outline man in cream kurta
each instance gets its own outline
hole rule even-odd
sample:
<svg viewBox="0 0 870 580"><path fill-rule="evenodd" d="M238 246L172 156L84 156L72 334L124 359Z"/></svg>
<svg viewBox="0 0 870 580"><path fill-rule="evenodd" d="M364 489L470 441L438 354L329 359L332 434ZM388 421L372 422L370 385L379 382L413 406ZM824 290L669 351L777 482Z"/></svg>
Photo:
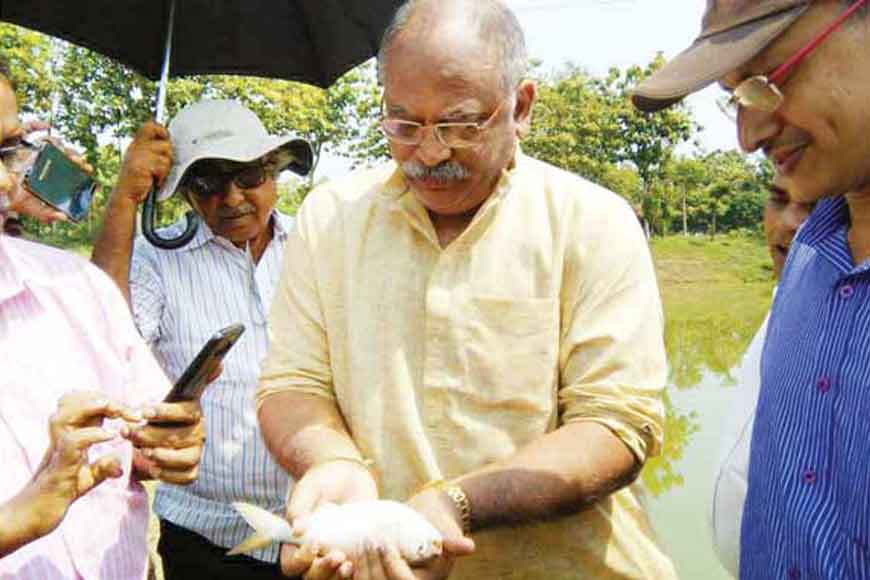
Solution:
<svg viewBox="0 0 870 580"><path fill-rule="evenodd" d="M661 306L646 240L630 207L620 197L583 179L523 155L516 146L534 100L534 85L501 68L505 47L491 49L492 38L517 37L514 16L497 0L411 1L385 36L381 59L385 82L384 126L395 162L317 188L305 201L287 243L283 274L271 309L271 344L258 391L259 419L266 444L298 482L287 504L290 518L297 521L325 501L354 501L377 497L409 502L443 533L445 556L413 571L393 551L367 546L364 557L333 553L318 559L285 548L283 571L322 579L354 567L360 578L552 579L557 578L674 578L673 565L657 546L633 481L648 456L658 453L662 440L662 391L666 375ZM504 30L495 37L482 34L497 27Z"/></svg>
<svg viewBox="0 0 870 580"><path fill-rule="evenodd" d="M339 407L362 454L373 461L384 498L403 500L428 481L454 478L508 456L561 424L595 420L612 430L642 462L661 448L663 407L659 398L665 379L661 308L646 243L628 204L609 191L520 154L514 169L508 172L461 237L442 250L426 214L392 164L318 190L308 200L288 241L284 273L272 310L272 343L260 389L261 404L269 405L269 394L290 389L329 399ZM474 535L476 554L460 560L452 578L673 577L671 565L658 549L634 487L627 487L570 517L551 523L487 530ZM582 453L586 444L577 440L577 453Z"/></svg>

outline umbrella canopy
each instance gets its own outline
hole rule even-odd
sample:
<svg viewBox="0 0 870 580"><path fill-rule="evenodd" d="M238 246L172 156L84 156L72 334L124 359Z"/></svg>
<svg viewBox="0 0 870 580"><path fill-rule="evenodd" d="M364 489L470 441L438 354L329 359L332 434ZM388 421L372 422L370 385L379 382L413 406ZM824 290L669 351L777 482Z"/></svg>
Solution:
<svg viewBox="0 0 870 580"><path fill-rule="evenodd" d="M176 76L203 74L234 74L285 79L326 87L347 71L375 54L383 31L402 0L175 0L175 15L170 74ZM170 19L170 0L1 0L0 19L64 39L99 52L157 81L161 74Z"/></svg>
<svg viewBox="0 0 870 580"><path fill-rule="evenodd" d="M402 0L84 0L0 0L0 19L64 39L106 55L153 80L161 79L156 118L163 123L167 77L203 74L234 74L285 79L326 87L347 71L376 54L382 34ZM152 245L167 249L179 248L191 240L199 224L198 216L192 211L187 213L187 230L175 239L162 238L155 230L156 191L152 191L144 202L142 218L143 233Z"/></svg>

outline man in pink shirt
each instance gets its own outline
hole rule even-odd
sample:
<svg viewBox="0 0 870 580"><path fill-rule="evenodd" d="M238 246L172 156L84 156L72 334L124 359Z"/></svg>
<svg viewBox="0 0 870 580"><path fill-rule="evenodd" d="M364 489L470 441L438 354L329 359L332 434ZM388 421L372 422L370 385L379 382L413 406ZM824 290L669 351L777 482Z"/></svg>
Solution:
<svg viewBox="0 0 870 580"><path fill-rule="evenodd" d="M141 579L146 576L148 502L139 478L156 478L174 483L190 483L195 477L203 442L201 413L197 404L160 404L168 385L167 380L137 333L124 300L116 286L102 272L83 259L55 249L3 235L3 218L8 211L22 212L47 222L63 218L27 193L17 176L0 163L0 440L0 578ZM0 66L0 147L9 152L27 133L19 122L13 90ZM170 420L182 425L171 428L153 424Z"/></svg>

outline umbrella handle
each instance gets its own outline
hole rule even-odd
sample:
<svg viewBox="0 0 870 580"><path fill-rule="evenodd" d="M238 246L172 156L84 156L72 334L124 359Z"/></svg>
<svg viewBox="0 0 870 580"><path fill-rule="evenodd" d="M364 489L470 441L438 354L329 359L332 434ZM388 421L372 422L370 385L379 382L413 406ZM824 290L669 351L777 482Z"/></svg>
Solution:
<svg viewBox="0 0 870 580"><path fill-rule="evenodd" d="M145 238L154 246L163 249L176 249L187 245L192 239L196 233L200 224L200 217L192 210L187 212L185 216L187 224L184 232L179 236L175 238L164 238L159 236L156 231L156 214L155 210L157 199L157 189L153 188L149 193L143 205L143 209L141 219L142 231Z"/></svg>

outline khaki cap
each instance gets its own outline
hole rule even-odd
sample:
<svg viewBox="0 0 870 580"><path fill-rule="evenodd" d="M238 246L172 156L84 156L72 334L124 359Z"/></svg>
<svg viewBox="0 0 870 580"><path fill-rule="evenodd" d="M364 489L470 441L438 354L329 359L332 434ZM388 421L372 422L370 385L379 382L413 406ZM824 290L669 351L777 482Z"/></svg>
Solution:
<svg viewBox="0 0 870 580"><path fill-rule="evenodd" d="M646 112L654 112L669 106L716 81L754 58L779 36L809 7L811 0L707 0L707 6L702 23L702 31L690 47L681 53L639 85L633 92L632 101L637 108Z"/></svg>

